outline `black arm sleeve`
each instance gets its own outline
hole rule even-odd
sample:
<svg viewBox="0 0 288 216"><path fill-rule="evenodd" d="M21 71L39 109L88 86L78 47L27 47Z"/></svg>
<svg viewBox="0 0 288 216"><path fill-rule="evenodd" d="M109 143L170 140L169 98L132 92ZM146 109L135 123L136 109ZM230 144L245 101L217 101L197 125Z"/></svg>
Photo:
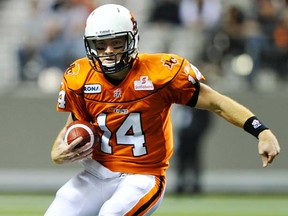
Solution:
<svg viewBox="0 0 288 216"><path fill-rule="evenodd" d="M195 107L196 103L197 104L200 88L200 83L198 82L194 84L196 89L195 90L194 94L193 95L186 105L191 107Z"/></svg>

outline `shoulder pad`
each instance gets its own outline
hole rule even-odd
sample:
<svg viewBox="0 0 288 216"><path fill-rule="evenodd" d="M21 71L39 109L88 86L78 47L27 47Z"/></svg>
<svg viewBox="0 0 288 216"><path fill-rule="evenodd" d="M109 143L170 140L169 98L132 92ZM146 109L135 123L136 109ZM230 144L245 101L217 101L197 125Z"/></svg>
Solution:
<svg viewBox="0 0 288 216"><path fill-rule="evenodd" d="M161 82L163 83L167 82L172 79L177 73L179 71L183 64L184 58L181 57L177 55L171 54L160 53L156 54L144 54L140 55L141 61L148 69L151 74L151 77L154 77L155 81Z"/></svg>
<svg viewBox="0 0 288 216"><path fill-rule="evenodd" d="M156 54L139 54L140 57L143 62L147 64L151 64L159 68L165 68L169 70L172 70L180 67L183 60L183 58L179 56L174 54L158 53Z"/></svg>
<svg viewBox="0 0 288 216"><path fill-rule="evenodd" d="M68 88L78 93L81 93L86 79L88 74L90 73L92 69L87 58L83 58L77 60L70 65L65 72L64 77L65 81L66 79L66 84Z"/></svg>

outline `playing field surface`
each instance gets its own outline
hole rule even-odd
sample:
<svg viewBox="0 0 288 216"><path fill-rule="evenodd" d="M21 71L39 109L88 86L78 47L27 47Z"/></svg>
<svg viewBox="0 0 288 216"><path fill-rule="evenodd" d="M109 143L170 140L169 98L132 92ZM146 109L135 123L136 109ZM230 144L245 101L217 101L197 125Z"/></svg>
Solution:
<svg viewBox="0 0 288 216"><path fill-rule="evenodd" d="M167 194L161 206L154 215L157 216L288 216L288 195L271 195L267 194L259 195L236 195L232 194L220 195L182 196L176 196ZM41 216L52 200L55 194L0 194L0 216Z"/></svg>

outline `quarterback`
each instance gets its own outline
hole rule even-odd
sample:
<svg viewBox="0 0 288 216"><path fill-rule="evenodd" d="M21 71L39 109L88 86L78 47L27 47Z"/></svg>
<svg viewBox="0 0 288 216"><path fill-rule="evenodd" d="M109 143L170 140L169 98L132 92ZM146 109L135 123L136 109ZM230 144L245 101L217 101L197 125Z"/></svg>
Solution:
<svg viewBox="0 0 288 216"><path fill-rule="evenodd" d="M264 167L271 163L280 151L278 141L271 131L249 110L230 98L221 94L201 82L205 78L198 69L187 60L175 54L159 53L154 54L138 53L139 32L136 19L130 11L121 5L107 4L95 9L87 19L84 37L84 41L87 57L76 60L65 72L60 87L57 110L69 113L67 122L55 140L51 153L52 161L57 164L61 164L78 161L83 165L83 171L73 177L63 186L59 189L54 200L46 212L45 216L89 216L151 215L160 205L165 192L166 180L165 173L169 166L169 160L173 153L173 139L170 112L171 104L183 104L192 108L208 110L217 114L229 122L243 129L258 138L258 148ZM99 133L100 143L88 149L89 143L80 148L73 148L82 140L81 136L68 145L63 140L67 125L76 120L85 120L95 125Z"/></svg>

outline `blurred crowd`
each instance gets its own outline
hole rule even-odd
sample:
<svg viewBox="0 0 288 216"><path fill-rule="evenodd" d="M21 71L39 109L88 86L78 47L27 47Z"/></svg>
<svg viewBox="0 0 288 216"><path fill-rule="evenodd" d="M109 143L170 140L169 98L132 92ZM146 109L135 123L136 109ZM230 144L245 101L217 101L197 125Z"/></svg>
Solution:
<svg viewBox="0 0 288 216"><path fill-rule="evenodd" d="M234 73L245 78L248 89L253 89L257 84L257 79L263 71L267 71L278 80L286 82L288 79L288 0L254 0L248 1L246 7L233 1L207 0L157 0L151 13L150 20L153 23L157 23L163 25L168 23L171 27L164 34L170 34L176 26L180 26L185 29L186 38L190 29L194 30L190 33L190 39L182 41L182 46L188 47L188 51L182 54L198 65L213 65L217 73L224 76L230 73ZM197 55L193 55L194 49L189 48L189 43L193 45L193 36L198 34L201 36L197 38L197 42L202 44L198 50ZM175 52L173 45L176 42L169 39L164 51ZM174 40L179 40L179 37L174 37Z"/></svg>
<svg viewBox="0 0 288 216"><path fill-rule="evenodd" d="M143 24L140 28L141 34L140 52L169 52L182 55L199 67L213 66L215 73L221 77L234 72L239 76L245 77L248 88L254 88L257 76L265 69L269 68L269 73L273 73L276 78L282 81L288 81L288 74L288 0L249 0L249 6L245 8L233 1L209 0L155 0L146 10L147 20L142 20ZM40 73L49 68L56 68L63 72L73 60L85 56L85 51L82 38L86 19L89 13L100 3L96 1L86 0L30 0L30 17L27 21L27 26L22 34L25 38L17 51L19 69L18 73L20 81L37 80ZM128 2L126 6L133 11Z"/></svg>
<svg viewBox="0 0 288 216"><path fill-rule="evenodd" d="M76 59L85 56L85 50L83 44L83 31L86 19L91 11L93 10L95 5L88 0L57 0L44 4L42 3L46 1L36 0L29 1L31 9L30 16L27 21L27 24L23 33L24 39L17 52L19 67L19 78L21 81L32 80L36 80L41 72L49 68L55 68L63 71Z"/></svg>
<svg viewBox="0 0 288 216"><path fill-rule="evenodd" d="M247 7L238 4L234 1L226 1L225 6L221 0L157 0L151 9L148 17L145 37L149 34L156 33L144 43L146 49L153 37L155 42L148 50L176 53L187 58L201 70L206 76L210 76L211 71L223 79L233 73L236 78L242 78L245 85L240 85L240 88L248 90L256 90L260 82L258 78L268 71L268 79L265 84L266 91L270 91L271 83L275 79L276 86L280 81L284 83L288 81L288 0L249 0ZM204 139L214 120L208 112L177 107L173 110L172 115L179 113L184 117L174 117L173 125L177 135L175 147L176 177L175 192L179 194L186 193L203 193L201 176L203 169L203 160L202 153L204 146ZM230 85L236 85L235 80L232 80ZM210 71L206 68L209 66Z"/></svg>

